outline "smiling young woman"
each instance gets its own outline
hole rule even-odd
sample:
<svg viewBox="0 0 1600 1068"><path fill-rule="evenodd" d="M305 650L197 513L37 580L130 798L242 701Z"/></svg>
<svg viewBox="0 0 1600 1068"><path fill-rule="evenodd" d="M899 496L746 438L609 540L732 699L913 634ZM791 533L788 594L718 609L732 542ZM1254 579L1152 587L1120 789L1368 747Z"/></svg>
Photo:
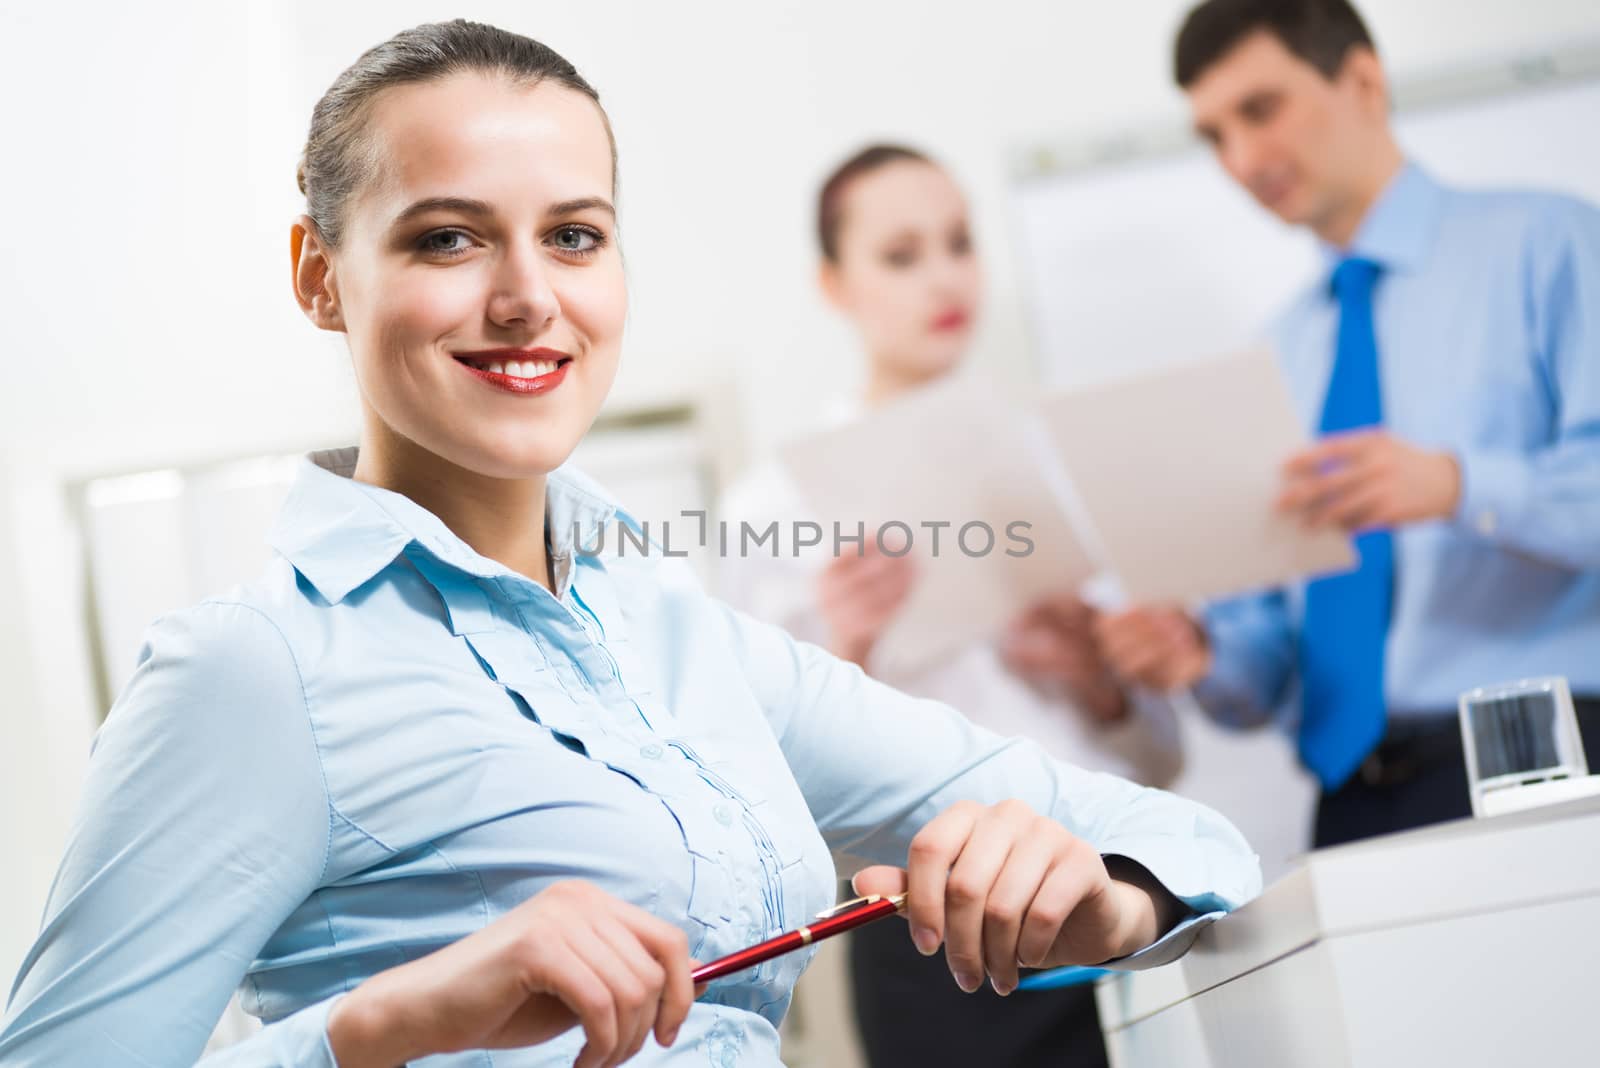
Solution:
<svg viewBox="0 0 1600 1068"><path fill-rule="evenodd" d="M0 1031L0 1060L9 1065L193 1064L233 989L266 1027L205 1063L267 1065L614 1065L638 1053L641 1063L778 1066L776 1029L807 954L785 956L694 990L690 960L717 957L793 925L833 902L832 846L882 862L857 878L864 892L909 888L911 936L931 954L941 943L959 984L1013 989L1019 963L1160 963L1182 952L1204 919L1253 895L1260 881L1254 856L1228 823L1200 806L1052 760L1035 746L978 730L945 705L908 698L704 595L687 569L657 557L601 558L575 552L579 528L627 514L595 484L562 465L592 423L617 370L626 302L613 207L615 149L595 93L559 55L517 34L461 21L409 30L365 53L315 109L301 180L309 208L292 229L294 293L313 324L347 335L364 413L360 447L311 456L270 537L279 555L258 580L154 624L135 675L98 736L81 812Z"/></svg>

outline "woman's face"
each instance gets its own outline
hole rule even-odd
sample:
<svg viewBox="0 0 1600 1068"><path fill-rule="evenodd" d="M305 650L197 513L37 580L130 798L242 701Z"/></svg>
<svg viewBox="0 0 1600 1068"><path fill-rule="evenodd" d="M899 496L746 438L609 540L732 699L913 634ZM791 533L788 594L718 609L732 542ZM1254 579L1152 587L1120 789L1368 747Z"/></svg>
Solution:
<svg viewBox="0 0 1600 1068"><path fill-rule="evenodd" d="M473 73L386 91L375 104L368 126L373 177L348 204L344 237L338 250L321 250L328 263L323 302L301 300L318 325L347 332L371 441L374 434L397 436L459 467L487 477L521 479L545 475L564 461L591 425L615 377L626 310L626 287L616 236L610 143L596 103L578 92L547 82L530 89ZM305 240L297 273L303 277L314 235Z"/></svg>
<svg viewBox="0 0 1600 1068"><path fill-rule="evenodd" d="M953 181L938 166L916 161L894 161L851 181L844 190L836 261L823 266L823 284L829 298L857 325L875 369L916 382L952 370L967 349L981 297L981 275L972 244L965 200Z"/></svg>

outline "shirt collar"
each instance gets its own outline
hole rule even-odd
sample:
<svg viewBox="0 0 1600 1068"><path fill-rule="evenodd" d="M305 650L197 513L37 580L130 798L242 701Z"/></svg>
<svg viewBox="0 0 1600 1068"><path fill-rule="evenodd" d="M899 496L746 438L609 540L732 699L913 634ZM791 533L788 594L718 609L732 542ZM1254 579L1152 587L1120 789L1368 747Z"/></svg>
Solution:
<svg viewBox="0 0 1600 1068"><path fill-rule="evenodd" d="M432 513L401 494L352 479L359 449L351 447L308 453L268 537L268 543L294 566L328 603L338 603L415 545L445 564L478 577L501 577L514 575L506 566L478 554ZM594 530L622 512L617 503L591 479L569 465L550 474L546 486L546 527L559 596L570 583L577 544L594 545Z"/></svg>
<svg viewBox="0 0 1600 1068"><path fill-rule="evenodd" d="M1422 267L1431 248L1443 204L1444 189L1417 164L1407 161L1391 180L1367 213L1349 246L1344 249L1324 242L1320 248L1330 270L1340 260L1355 257L1371 260L1389 271L1414 271Z"/></svg>

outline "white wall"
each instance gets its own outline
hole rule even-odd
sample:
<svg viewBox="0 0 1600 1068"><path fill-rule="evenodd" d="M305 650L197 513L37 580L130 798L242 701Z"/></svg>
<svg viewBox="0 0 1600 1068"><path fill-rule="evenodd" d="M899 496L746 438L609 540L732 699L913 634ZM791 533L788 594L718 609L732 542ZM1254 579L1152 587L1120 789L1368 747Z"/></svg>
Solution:
<svg viewBox="0 0 1600 1068"><path fill-rule="evenodd" d="M808 421L811 409L856 368L850 340L812 294L811 199L817 179L833 160L869 137L905 138L944 156L974 197L993 292L983 351L1003 374L1026 374L1029 363L1013 271L1006 188L1007 153L1021 143L1145 122L1180 108L1168 79L1169 36L1187 0L1084 3L1006 0L959 4L849 0L584 3L218 3L54 4L20 1L0 7L1 192L9 212L0 262L5 379L0 395L0 797L0 989L36 926L94 718L74 590L56 587L75 560L61 511L60 482L67 477L339 441L353 433L354 397L338 344L303 324L287 293L286 222L296 209L293 166L312 102L343 65L390 32L422 20L467 14L540 37L570 57L601 90L621 139L625 244L633 283L633 311L619 396L710 395L732 378L752 441L763 446ZM1597 28L1592 0L1369 0L1365 5L1391 64L1403 71L1515 51Z"/></svg>

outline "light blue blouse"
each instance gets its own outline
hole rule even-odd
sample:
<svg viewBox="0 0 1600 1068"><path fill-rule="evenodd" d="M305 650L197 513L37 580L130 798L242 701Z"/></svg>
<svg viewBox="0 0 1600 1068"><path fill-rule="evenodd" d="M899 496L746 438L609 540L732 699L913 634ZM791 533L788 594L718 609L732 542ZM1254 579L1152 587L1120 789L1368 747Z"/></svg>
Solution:
<svg viewBox="0 0 1600 1068"><path fill-rule="evenodd" d="M558 879L583 878L682 927L697 959L709 960L800 922L834 903L832 848L902 865L915 830L955 800L1022 798L1100 848L1141 862L1196 914L1125 967L1163 963L1186 949L1199 925L1259 891L1258 861L1230 823L1196 803L1051 761L1035 744L981 732L945 705L901 696L833 657L710 599L678 560L577 553L578 535L620 514L602 490L570 469L551 476L546 499L557 595L479 555L408 498L351 480L355 450L339 450L306 464L270 539L280 556L259 580L154 624L134 677L97 736L84 799L39 932L13 989L0 1037L0 1061L9 1066L193 1065L232 991L267 1025L254 1037L205 1060L206 1065L333 1065L324 1030L331 1003L366 978L475 932ZM716 982L694 1007L672 1051L648 1041L636 1064L778 1066L777 1027L809 954L795 954ZM578 1029L538 1048L432 1056L420 1065L568 1065L583 1041Z"/></svg>

